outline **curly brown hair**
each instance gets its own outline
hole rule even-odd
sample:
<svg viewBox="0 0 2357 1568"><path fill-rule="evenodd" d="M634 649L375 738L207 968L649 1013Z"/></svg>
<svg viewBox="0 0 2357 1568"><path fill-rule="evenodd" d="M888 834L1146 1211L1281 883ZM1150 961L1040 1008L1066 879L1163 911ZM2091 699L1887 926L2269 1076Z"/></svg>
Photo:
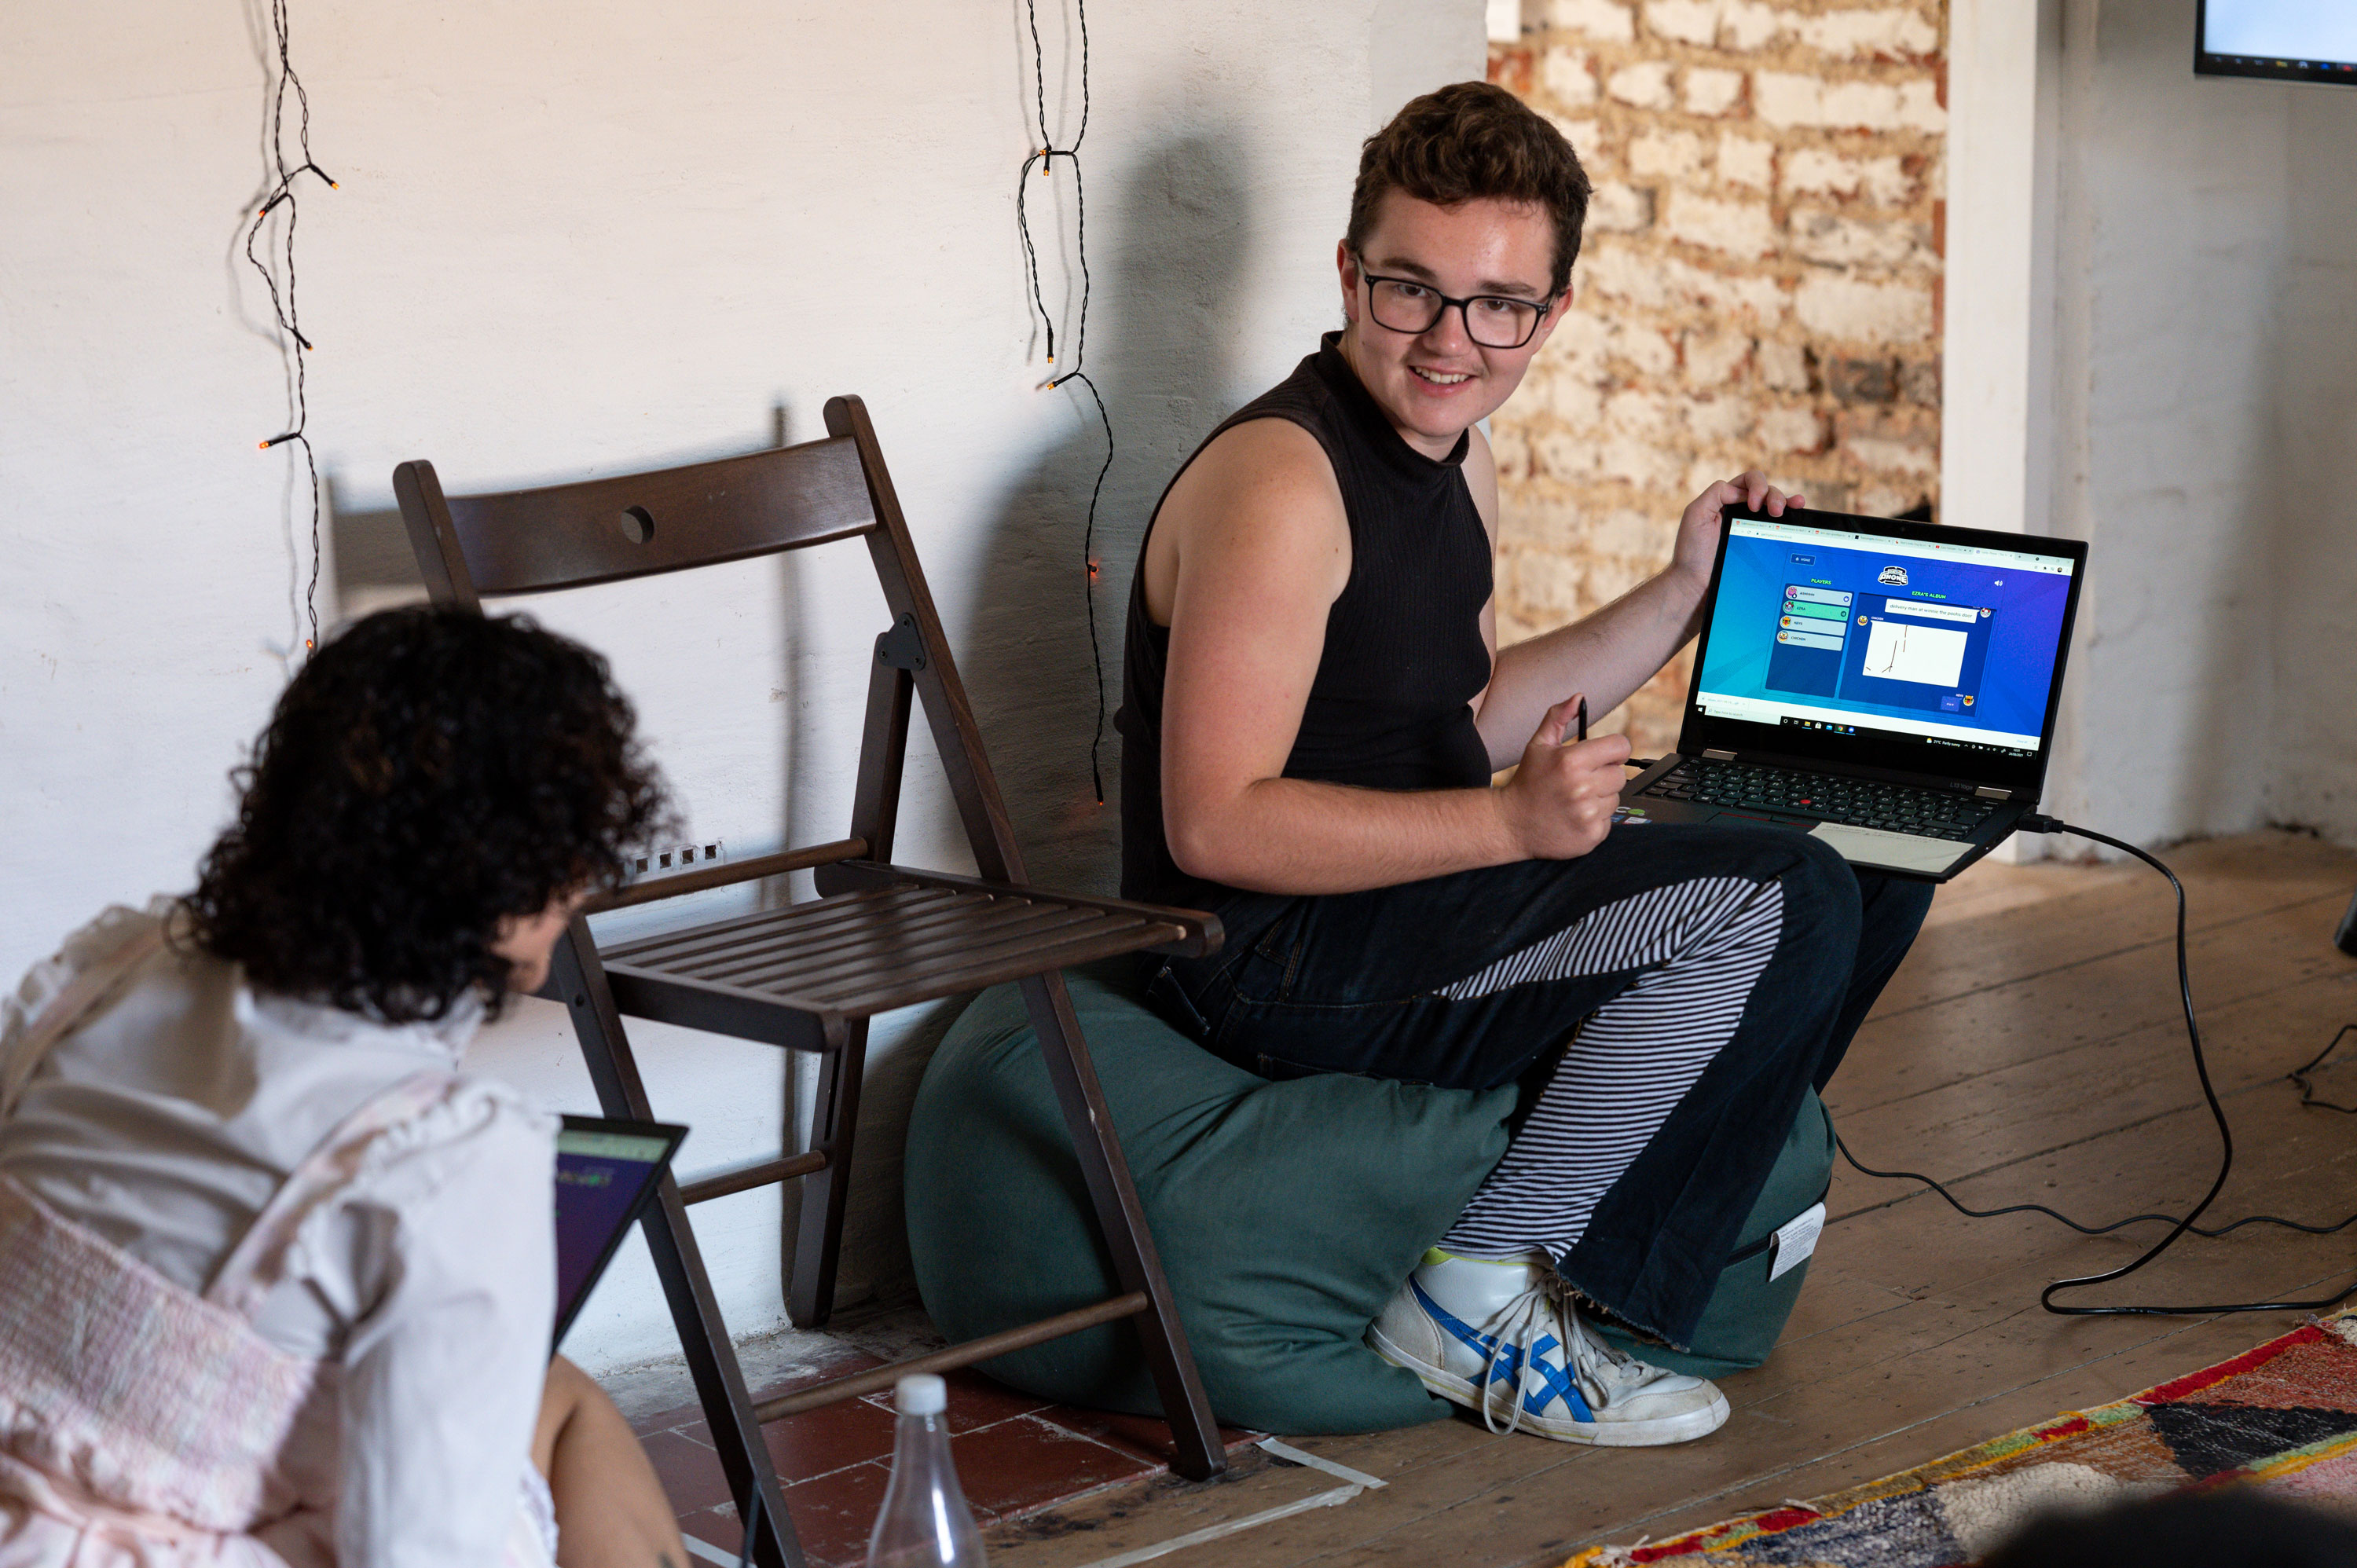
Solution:
<svg viewBox="0 0 2357 1568"><path fill-rule="evenodd" d="M318 650L283 693L247 764L231 774L242 793L236 820L206 854L188 906L198 947L242 965L254 985L402 1023L439 1018L470 989L498 1014L511 966L490 950L503 918L536 915L562 895L619 879L626 854L668 820L661 781L634 742L635 714L599 655L529 620L423 607L385 611L361 620Z"/></svg>
<svg viewBox="0 0 2357 1568"><path fill-rule="evenodd" d="M1374 225L1382 198L1393 189L1445 208L1484 198L1535 206L1547 212L1556 240L1549 296L1562 295L1578 252L1591 186L1571 145L1553 124L1501 87L1485 81L1461 81L1414 99L1363 145L1345 242L1354 254L1361 252Z"/></svg>

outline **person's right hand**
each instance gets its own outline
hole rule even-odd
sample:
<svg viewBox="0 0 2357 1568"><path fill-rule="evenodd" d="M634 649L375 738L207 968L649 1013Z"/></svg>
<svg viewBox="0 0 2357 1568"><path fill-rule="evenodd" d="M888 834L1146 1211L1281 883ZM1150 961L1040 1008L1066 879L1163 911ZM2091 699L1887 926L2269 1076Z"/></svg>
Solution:
<svg viewBox="0 0 2357 1568"><path fill-rule="evenodd" d="M1512 779L1501 792L1501 804L1509 828L1527 859L1569 859L1589 853L1607 835L1625 778L1622 766L1632 749L1625 735L1608 735L1566 745L1583 694L1577 693L1548 709L1527 747Z"/></svg>

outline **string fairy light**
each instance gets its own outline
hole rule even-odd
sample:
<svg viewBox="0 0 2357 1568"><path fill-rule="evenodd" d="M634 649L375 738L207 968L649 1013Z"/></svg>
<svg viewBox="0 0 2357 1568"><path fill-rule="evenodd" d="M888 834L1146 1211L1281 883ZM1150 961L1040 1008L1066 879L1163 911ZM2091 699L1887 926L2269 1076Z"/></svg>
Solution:
<svg viewBox="0 0 2357 1568"><path fill-rule="evenodd" d="M279 70L267 116L270 156L277 178L256 212L244 242L245 257L266 285L280 332L294 342L293 427L256 444L263 452L290 442L301 447L311 489L310 572L305 593L305 610L309 631L305 642L306 652L316 650L318 635L316 596L320 564L320 492L315 456L308 438L305 354L316 347L300 330L296 298L295 234L298 214L296 180L307 172L335 189L339 183L314 161L308 139L310 115L307 94L291 62L289 0L272 0L271 18ZM282 259L286 279L283 295L272 268L254 251L273 210L285 208L282 243L273 260ZM291 86L298 106L297 145L302 161L290 167L283 143L285 96Z"/></svg>
<svg viewBox="0 0 2357 1568"><path fill-rule="evenodd" d="M1071 368L1050 375L1038 385L1045 392L1076 381L1088 391L1099 414L1106 440L1106 451L1089 499L1083 536L1083 594L1098 703L1089 757L1097 805L1105 803L1100 758L1106 715L1103 654L1094 600L1102 568L1093 548L1094 521L1103 487L1115 455L1114 433L1103 398L1084 370L1086 330L1092 282L1086 255L1084 182L1079 155L1090 117L1090 57L1085 0L1076 0L1081 52L1081 118L1069 146L1057 147L1048 128L1044 85L1044 54L1039 28L1036 0L1026 0L1027 17L1034 50L1035 100L1040 145L1027 156L1017 176L1017 216L1032 305L1044 328L1049 366L1057 364L1055 320L1045 305L1039 260L1028 220L1028 182L1035 165L1043 179L1051 176L1056 159L1064 158L1071 172L1075 194L1075 250L1082 285L1075 329L1071 336Z"/></svg>

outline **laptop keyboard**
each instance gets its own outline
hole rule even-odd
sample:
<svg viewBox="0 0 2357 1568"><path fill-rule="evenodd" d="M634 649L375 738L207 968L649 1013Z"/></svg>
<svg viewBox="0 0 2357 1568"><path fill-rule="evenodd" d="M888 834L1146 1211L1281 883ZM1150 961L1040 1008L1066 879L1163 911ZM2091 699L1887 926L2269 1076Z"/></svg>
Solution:
<svg viewBox="0 0 2357 1568"><path fill-rule="evenodd" d="M1739 762L1684 759L1641 791L1641 797L1665 798L1736 809L1748 808L1811 816L1835 822L1957 841L1966 840L1999 804L1971 794Z"/></svg>

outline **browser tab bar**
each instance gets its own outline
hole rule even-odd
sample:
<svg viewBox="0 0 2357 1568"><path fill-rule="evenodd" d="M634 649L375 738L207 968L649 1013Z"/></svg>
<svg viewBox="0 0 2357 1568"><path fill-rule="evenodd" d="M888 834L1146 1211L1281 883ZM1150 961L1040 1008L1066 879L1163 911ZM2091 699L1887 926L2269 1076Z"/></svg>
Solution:
<svg viewBox="0 0 2357 1568"><path fill-rule="evenodd" d="M1728 524L1730 535L1833 548L1870 549L1894 557L1946 561L2065 575L2072 572L2070 559L2033 553L1932 541L1921 541L1847 530L1738 519Z"/></svg>

